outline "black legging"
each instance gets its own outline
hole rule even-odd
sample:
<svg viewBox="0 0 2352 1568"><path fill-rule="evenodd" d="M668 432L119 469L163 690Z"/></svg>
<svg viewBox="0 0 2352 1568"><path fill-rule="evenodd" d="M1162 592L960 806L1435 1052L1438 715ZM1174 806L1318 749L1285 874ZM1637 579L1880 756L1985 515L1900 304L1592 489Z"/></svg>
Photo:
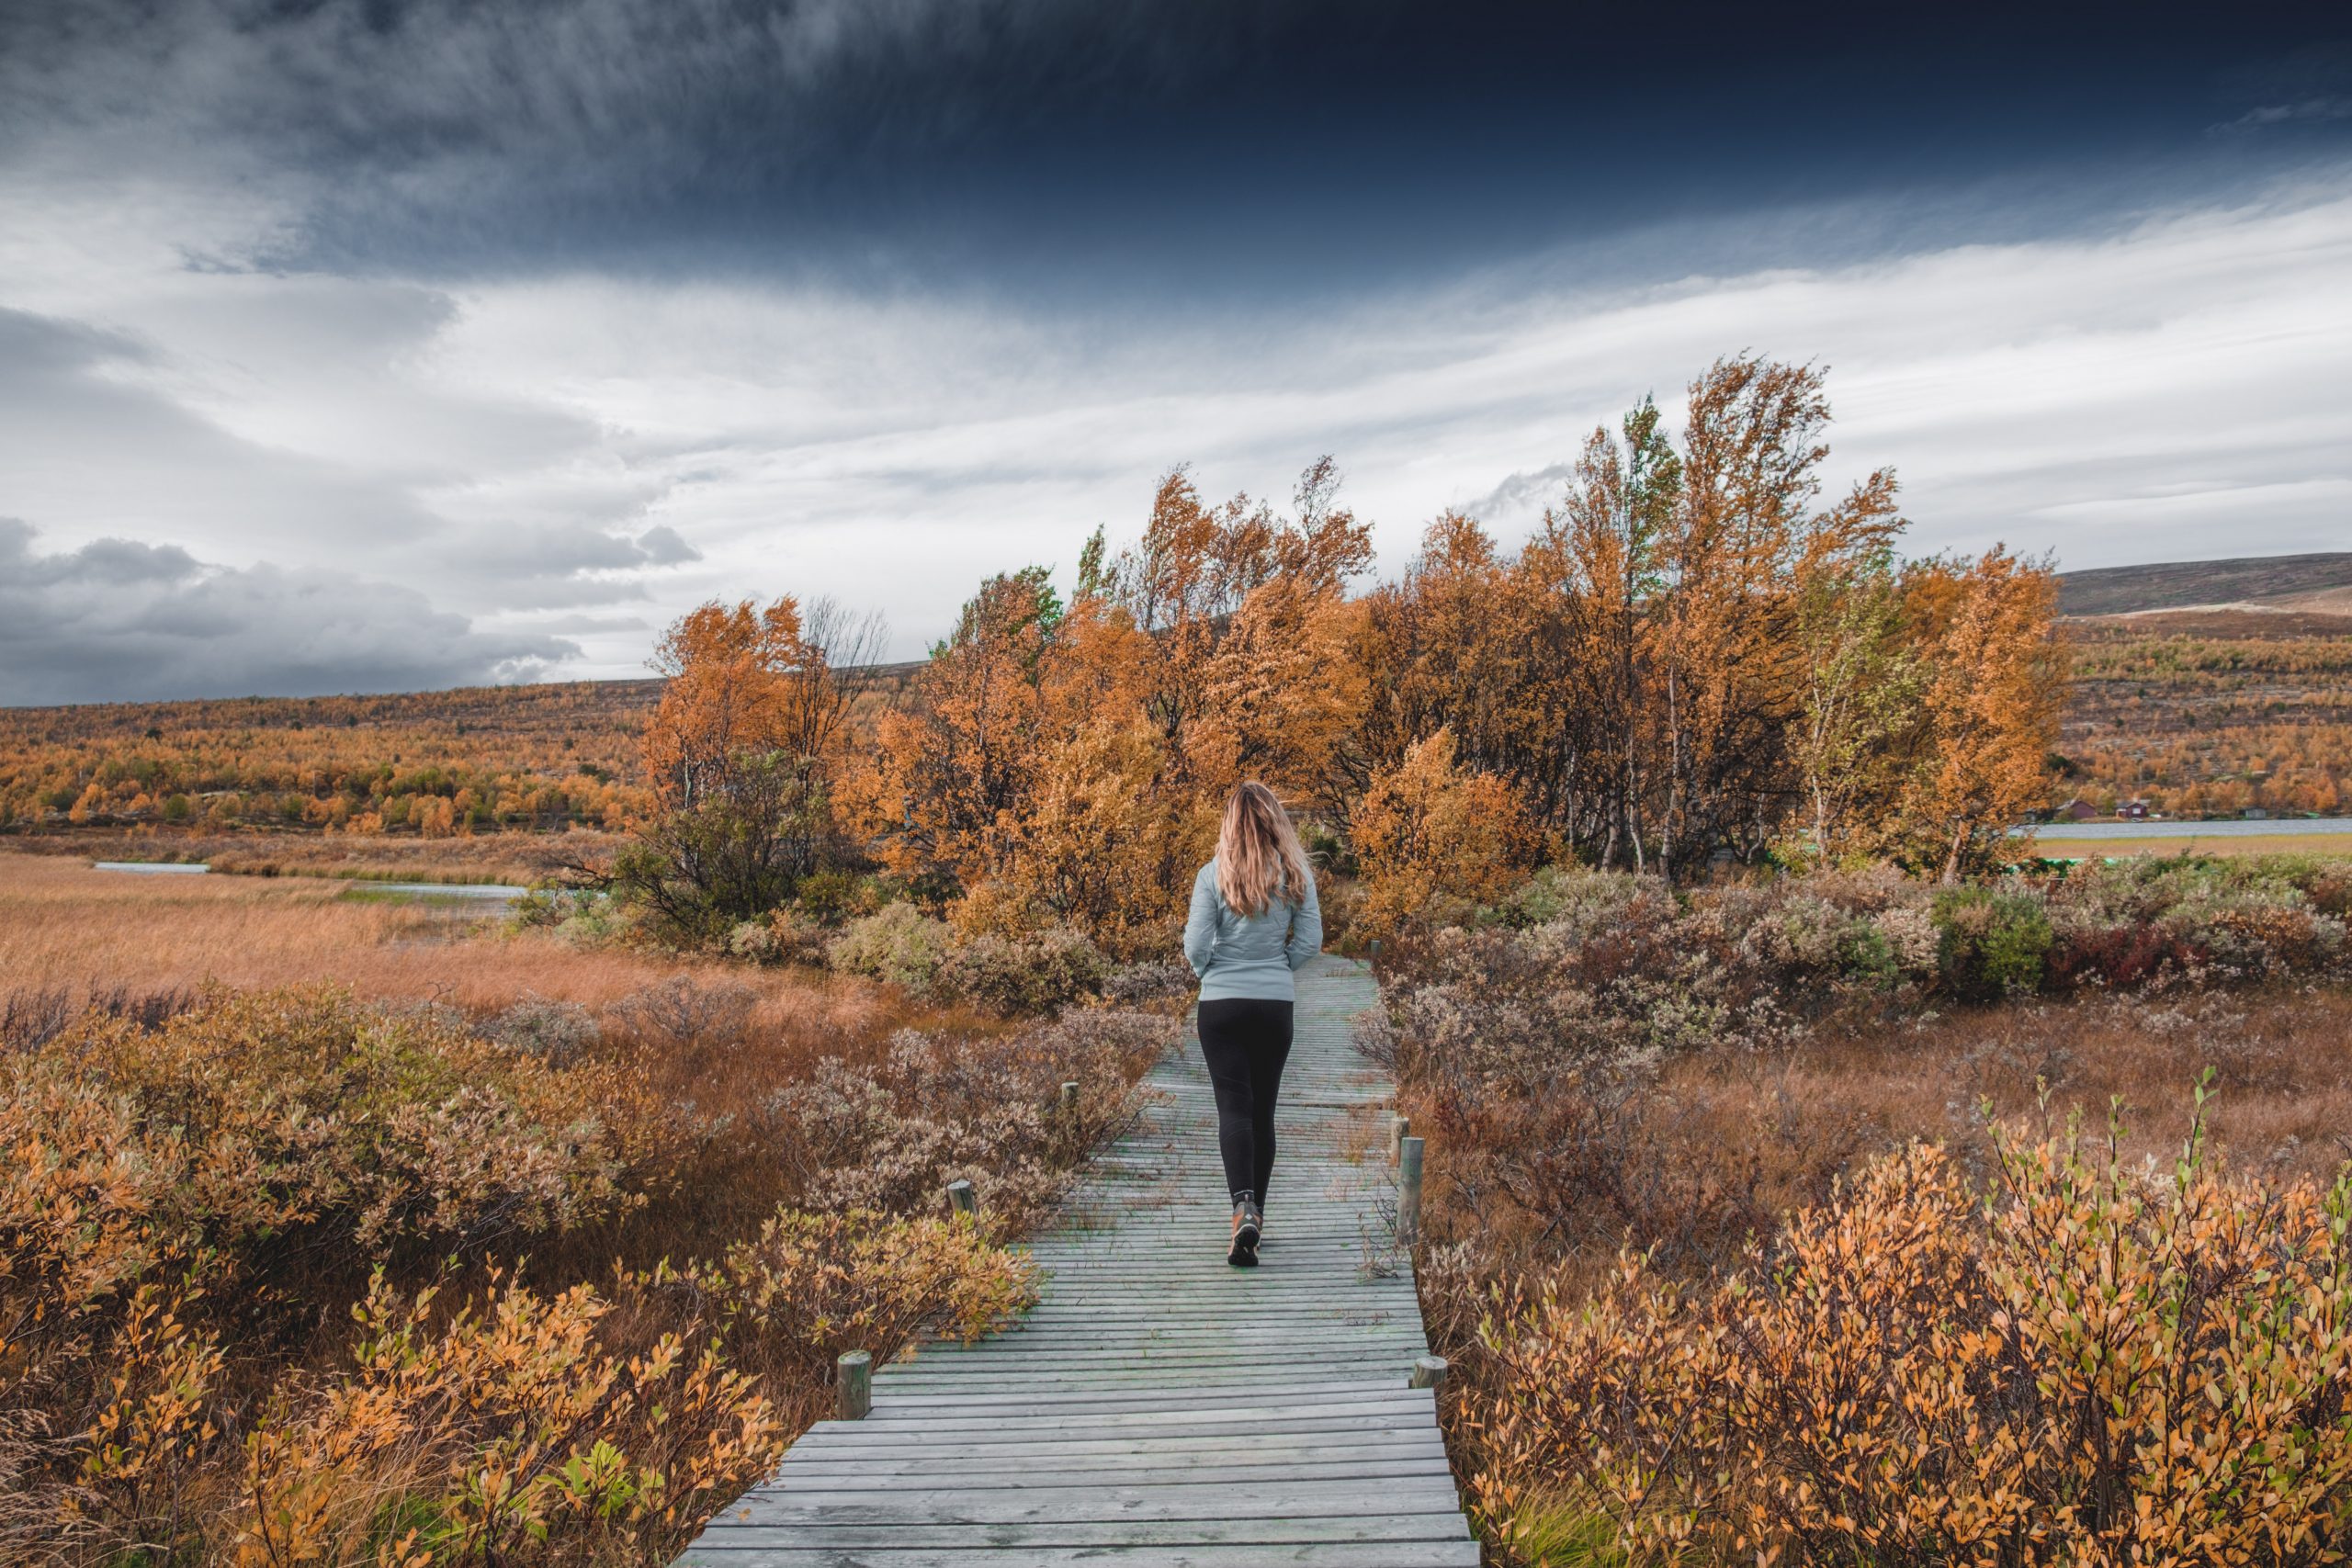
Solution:
<svg viewBox="0 0 2352 1568"><path fill-rule="evenodd" d="M1198 1032L1218 1109L1220 1150L1232 1201L1252 1200L1262 1211L1275 1152L1275 1111L1281 1079L1293 1040L1293 1002L1256 998L1221 998L1203 1001L1198 1009Z"/></svg>

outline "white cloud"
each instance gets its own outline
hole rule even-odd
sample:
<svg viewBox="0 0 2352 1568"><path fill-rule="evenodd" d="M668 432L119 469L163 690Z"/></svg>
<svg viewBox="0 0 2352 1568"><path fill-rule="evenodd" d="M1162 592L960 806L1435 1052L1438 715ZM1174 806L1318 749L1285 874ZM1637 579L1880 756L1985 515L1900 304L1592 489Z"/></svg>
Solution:
<svg viewBox="0 0 2352 1568"><path fill-rule="evenodd" d="M184 210L139 217L77 195L64 222L38 182L0 180L0 297L29 353L0 366L0 502L65 550L114 535L168 540L230 567L357 572L471 616L479 637L577 626L577 675L639 672L653 626L706 595L807 592L886 610L905 654L935 636L981 574L1034 560L1068 564L1094 524L1131 536L1159 469L1189 459L1205 489L1283 495L1306 460L1335 452L1393 570L1441 507L1480 502L1507 535L1530 525L1587 431L1652 390L1672 410L1690 374L1739 348L1830 363L1840 470L1893 463L1904 475L1915 547L2055 549L2064 566L2343 547L2352 436L2352 193L2338 185L2266 193L2235 209L2163 212L2106 236L1964 246L1851 265L1689 278L1642 289L1578 290L1574 254L1503 266L1450 286L1278 314L1015 313L984 299L864 295L847 289L572 275L447 285L189 268L168 239ZM261 248L285 218L264 200L243 213L246 241ZM238 254L235 228L215 211L203 232L210 254Z"/></svg>

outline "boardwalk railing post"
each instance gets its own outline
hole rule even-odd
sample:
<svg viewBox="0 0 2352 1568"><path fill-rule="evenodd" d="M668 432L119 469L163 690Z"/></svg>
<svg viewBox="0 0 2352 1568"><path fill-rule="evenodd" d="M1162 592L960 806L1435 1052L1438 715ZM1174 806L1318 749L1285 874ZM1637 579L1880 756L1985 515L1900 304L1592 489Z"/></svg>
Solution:
<svg viewBox="0 0 2352 1568"><path fill-rule="evenodd" d="M861 1349L842 1353L837 1359L837 1416L841 1420L857 1420L865 1417L871 1409L871 1352Z"/></svg>
<svg viewBox="0 0 2352 1568"><path fill-rule="evenodd" d="M976 1190L968 1179L960 1179L947 1185L945 1190L953 1213L977 1217L978 1201Z"/></svg>
<svg viewBox="0 0 2352 1568"><path fill-rule="evenodd" d="M1422 1187L1424 1138L1405 1135L1399 1142L1397 1215L1396 1228L1396 1238L1398 1246L1408 1249L1419 1245Z"/></svg>
<svg viewBox="0 0 2352 1568"><path fill-rule="evenodd" d="M1408 1378L1408 1388L1438 1390L1442 1383L1450 1365L1445 1358L1433 1355L1424 1355L1416 1359Z"/></svg>
<svg viewBox="0 0 2352 1568"><path fill-rule="evenodd" d="M1409 1131L1410 1123L1409 1118L1402 1114L1392 1114L1390 1121L1390 1152L1392 1164L1401 1161L1403 1142Z"/></svg>

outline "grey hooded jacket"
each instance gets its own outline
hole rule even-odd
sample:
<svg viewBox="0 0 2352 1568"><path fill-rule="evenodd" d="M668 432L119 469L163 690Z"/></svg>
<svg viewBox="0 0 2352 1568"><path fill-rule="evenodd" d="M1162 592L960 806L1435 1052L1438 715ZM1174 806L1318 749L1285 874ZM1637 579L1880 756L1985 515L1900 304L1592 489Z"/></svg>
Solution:
<svg viewBox="0 0 2352 1568"><path fill-rule="evenodd" d="M1182 944L1185 957L1201 981L1201 1001L1242 998L1294 1001L1293 974L1320 952L1323 933L1318 897L1311 875L1298 904L1277 897L1262 914L1246 918L1227 907L1216 885L1216 863L1213 860L1196 873Z"/></svg>

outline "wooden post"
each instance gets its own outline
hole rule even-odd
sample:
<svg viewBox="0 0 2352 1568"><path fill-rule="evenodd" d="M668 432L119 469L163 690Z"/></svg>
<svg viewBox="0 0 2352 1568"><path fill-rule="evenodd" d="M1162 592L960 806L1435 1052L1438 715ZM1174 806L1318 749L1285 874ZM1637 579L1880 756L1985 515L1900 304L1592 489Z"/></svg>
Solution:
<svg viewBox="0 0 2352 1568"><path fill-rule="evenodd" d="M1424 1355L1416 1359L1408 1378L1408 1388L1436 1390L1441 1388L1450 1365L1444 1358L1433 1355Z"/></svg>
<svg viewBox="0 0 2352 1568"><path fill-rule="evenodd" d="M1404 1136L1399 1141L1397 1213L1395 1237L1400 1247L1409 1249L1419 1245L1425 1139L1416 1136Z"/></svg>
<svg viewBox="0 0 2352 1568"><path fill-rule="evenodd" d="M1064 1112L1075 1112L1079 1100L1080 1085L1076 1079L1061 1082L1059 1095L1059 1104Z"/></svg>
<svg viewBox="0 0 2352 1568"><path fill-rule="evenodd" d="M1409 1130L1410 1123L1408 1116L1392 1113L1390 1130L1391 1160L1394 1165L1401 1160L1402 1144Z"/></svg>
<svg viewBox="0 0 2352 1568"><path fill-rule="evenodd" d="M948 1184L945 1190L953 1213L977 1218L978 1204L976 1190L968 1179L959 1179Z"/></svg>
<svg viewBox="0 0 2352 1568"><path fill-rule="evenodd" d="M869 1413L871 1405L871 1354L861 1349L842 1353L837 1359L837 1416L842 1420L861 1420Z"/></svg>

